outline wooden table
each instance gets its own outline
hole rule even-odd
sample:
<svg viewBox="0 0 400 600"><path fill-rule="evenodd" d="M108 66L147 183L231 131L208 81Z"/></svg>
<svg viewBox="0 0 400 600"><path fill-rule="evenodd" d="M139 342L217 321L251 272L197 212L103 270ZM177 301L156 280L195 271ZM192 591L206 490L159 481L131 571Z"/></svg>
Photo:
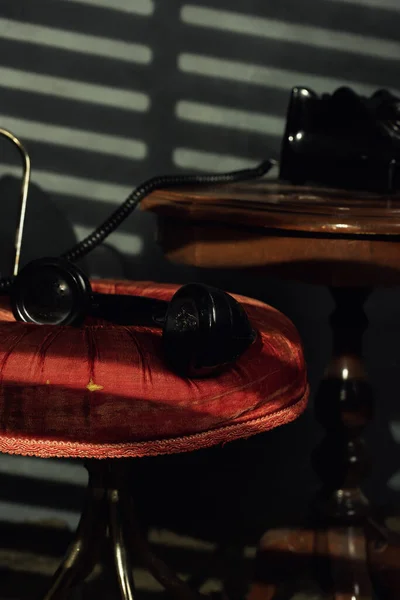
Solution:
<svg viewBox="0 0 400 600"><path fill-rule="evenodd" d="M249 600L272 600L281 584L302 576L305 566L316 565L321 584L331 592L336 600L372 600L372 579L394 600L400 599L400 550L387 531L371 520L369 503L360 488L368 470L368 458L362 435L363 429L372 417L373 398L361 356L363 334L368 324L362 307L373 287L400 284L400 196L379 196L366 193L288 185L264 180L213 187L185 188L156 191L142 202L142 209L155 212L158 218L158 239L166 256L173 262L200 267L246 269L261 273L329 286L335 299L336 307L331 317L335 349L316 400L316 414L326 430L326 438L315 454L315 468L323 483L312 527L296 531L269 531L261 542L258 558L258 578L249 594Z"/></svg>
<svg viewBox="0 0 400 600"><path fill-rule="evenodd" d="M398 284L400 280L399 258L400 254L400 196L390 198L368 194L285 185L263 181L204 188L156 191L142 202L142 209L154 211L158 216L158 237L167 257L174 262L202 267L259 269L299 280L337 286Z"/></svg>

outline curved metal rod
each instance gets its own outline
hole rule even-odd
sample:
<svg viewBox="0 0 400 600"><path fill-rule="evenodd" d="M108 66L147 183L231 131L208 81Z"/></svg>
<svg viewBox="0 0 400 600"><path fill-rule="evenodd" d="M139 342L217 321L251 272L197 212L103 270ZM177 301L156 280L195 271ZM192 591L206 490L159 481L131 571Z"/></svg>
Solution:
<svg viewBox="0 0 400 600"><path fill-rule="evenodd" d="M120 592L122 600L135 600L136 597L134 589L133 571L128 550L125 542L124 529L120 507L120 489L109 489L108 494L109 520L110 535L114 560Z"/></svg>
<svg viewBox="0 0 400 600"><path fill-rule="evenodd" d="M61 600L69 597L71 588L80 583L92 572L95 566L98 554L101 550L101 545L105 540L107 527L106 494L104 487L90 474L89 482L86 494L86 501L74 539L71 543L66 555L53 577L51 585L43 600Z"/></svg>
<svg viewBox="0 0 400 600"><path fill-rule="evenodd" d="M15 254L13 275L16 276L18 274L21 251L23 232L26 212L28 192L30 180L31 166L30 158L26 149L17 137L9 131L0 127L0 135L11 141L17 148L23 160L23 174L21 190L21 201L19 222L17 228L15 242Z"/></svg>
<svg viewBox="0 0 400 600"><path fill-rule="evenodd" d="M133 503L131 499L124 495L121 499L123 513L123 517L128 529L128 539L136 555L142 560L144 564L153 576L164 588L171 596L177 600L207 600L207 596L191 589L188 584L179 578L173 570L168 567L166 563L155 555L152 551L150 545L146 539L141 533L137 522Z"/></svg>

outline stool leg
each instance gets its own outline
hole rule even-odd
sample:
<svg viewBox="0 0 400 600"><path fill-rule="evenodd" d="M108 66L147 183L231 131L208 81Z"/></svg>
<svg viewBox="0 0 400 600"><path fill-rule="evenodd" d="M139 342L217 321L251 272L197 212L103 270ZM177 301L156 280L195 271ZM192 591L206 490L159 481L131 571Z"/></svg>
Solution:
<svg viewBox="0 0 400 600"><path fill-rule="evenodd" d="M133 570L126 544L124 526L121 506L120 489L109 489L107 495L109 513L110 535L114 560L118 583L122 600L134 600L135 597L134 590Z"/></svg>
<svg viewBox="0 0 400 600"><path fill-rule="evenodd" d="M161 584L174 600L198 600L206 597L193 590L170 569L167 564L156 556L152 551L147 541L141 533L138 526L137 520L134 514L133 503L125 507L126 520L128 525L129 539L135 552L140 559L156 580Z"/></svg>
<svg viewBox="0 0 400 600"><path fill-rule="evenodd" d="M206 597L194 591L183 581L161 560L153 553L145 537L141 534L139 525L134 510L134 506L130 494L130 490L126 490L126 482L131 479L126 464L123 460L119 460L117 464L110 461L109 469L113 481L118 492L118 509L120 512L121 524L124 528L124 536L127 543L135 554L158 582L161 584L174 600L200 600Z"/></svg>
<svg viewBox="0 0 400 600"><path fill-rule="evenodd" d="M84 509L74 538L61 564L55 574L51 585L43 600L60 600L66 598L71 588L84 580L92 571L95 565L99 550L105 539L107 523L106 518L105 491L98 474L91 469L89 473L89 480Z"/></svg>

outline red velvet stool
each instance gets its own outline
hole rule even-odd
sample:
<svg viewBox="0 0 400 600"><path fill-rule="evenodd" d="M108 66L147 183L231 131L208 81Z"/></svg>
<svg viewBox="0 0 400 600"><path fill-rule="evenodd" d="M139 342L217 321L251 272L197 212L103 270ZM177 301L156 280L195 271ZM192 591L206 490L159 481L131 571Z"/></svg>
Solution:
<svg viewBox="0 0 400 600"><path fill-rule="evenodd" d="M153 555L137 525L130 495L126 488L127 461L120 459L189 451L246 437L291 422L305 409L308 395L306 369L299 335L290 321L276 310L256 300L235 296L243 305L259 337L233 367L213 378L192 380L181 378L166 368L163 358L160 330L141 326L118 326L90 319L80 327L39 326L15 322L4 297L0 306L0 451L13 454L53 457L83 458L90 473L86 503L74 541L56 574L46 600L64 597L70 588L84 579L93 569L103 542L108 539L112 547L121 595L125 599L133 599L134 587L129 551L135 552L157 580L177 599L192 599L200 597ZM94 291L140 295L169 300L178 286L140 282L102 281L93 283Z"/></svg>

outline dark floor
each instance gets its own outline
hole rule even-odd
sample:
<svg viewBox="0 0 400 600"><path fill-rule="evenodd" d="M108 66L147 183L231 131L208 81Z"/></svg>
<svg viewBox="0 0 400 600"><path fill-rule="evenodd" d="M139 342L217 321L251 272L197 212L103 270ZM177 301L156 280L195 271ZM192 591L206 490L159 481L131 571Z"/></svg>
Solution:
<svg viewBox="0 0 400 600"><path fill-rule="evenodd" d="M133 475L143 492L138 504L149 533L149 538L157 554L168 562L182 577L200 585L202 591L220 590L223 584L233 600L241 599L251 574L257 538L267 527L278 526L301 520L300 511L289 511L288 502L280 515L276 512L268 514L268 501L262 518L261 501L274 493L274 485L268 486L268 493L258 498L254 496L255 487L250 485L247 495L244 486L240 484L240 457L244 452L243 446L233 444L225 456L220 448L198 454L150 461L140 461ZM76 462L47 460L0 455L0 600L31 600L42 597L68 545L79 518L86 482L86 473L82 465ZM71 600L98 598L117 598L116 585L110 569L99 566L85 586L71 595ZM135 565L135 578L139 600L160 597L160 587L140 565ZM309 594L296 595L296 600L321 598L311 582ZM237 478L232 477L232 473L222 468L226 459L231 465L236 457ZM104 552L103 564L110 565L110 557ZM262 440L261 435L252 442L257 449ZM400 530L400 520L391 522L391 526ZM282 498L296 500L295 496L286 493ZM209 474L209 480L200 477L206 470ZM244 453L251 457L251 444ZM219 488L216 481L218 472L221 480ZM182 486L182 473L187 471ZM144 486L146 470L148 486ZM221 486L225 487L225 493L221 494ZM286 510L286 523L283 514Z"/></svg>

